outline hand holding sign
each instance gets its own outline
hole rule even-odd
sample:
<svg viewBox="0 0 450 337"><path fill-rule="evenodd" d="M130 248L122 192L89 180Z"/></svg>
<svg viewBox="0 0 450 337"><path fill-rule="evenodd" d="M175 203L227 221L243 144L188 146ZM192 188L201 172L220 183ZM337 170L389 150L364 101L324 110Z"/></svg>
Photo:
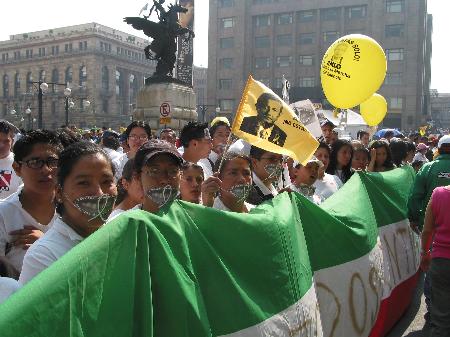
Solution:
<svg viewBox="0 0 450 337"><path fill-rule="evenodd" d="M328 101L334 106L338 108L345 109L354 107L365 101L373 95L381 86L385 78L387 66L385 54L381 46L374 40L370 37L358 34L352 34L340 38L329 47L323 58L321 68L321 79L323 90Z"/></svg>

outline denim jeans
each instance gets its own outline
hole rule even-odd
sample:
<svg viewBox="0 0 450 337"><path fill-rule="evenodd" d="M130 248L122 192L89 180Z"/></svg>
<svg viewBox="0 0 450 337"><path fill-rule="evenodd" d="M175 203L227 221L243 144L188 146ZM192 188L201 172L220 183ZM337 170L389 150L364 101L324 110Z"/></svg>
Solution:
<svg viewBox="0 0 450 337"><path fill-rule="evenodd" d="M431 299L432 303L431 312L431 317L433 325L430 337L446 337L450 336L450 259L439 258L432 259L430 272L431 276Z"/></svg>

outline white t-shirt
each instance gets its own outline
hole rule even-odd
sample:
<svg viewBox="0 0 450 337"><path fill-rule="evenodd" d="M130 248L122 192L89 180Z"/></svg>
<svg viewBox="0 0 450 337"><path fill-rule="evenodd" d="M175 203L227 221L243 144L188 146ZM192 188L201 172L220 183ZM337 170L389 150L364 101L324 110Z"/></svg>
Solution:
<svg viewBox="0 0 450 337"><path fill-rule="evenodd" d="M317 190L313 195L304 195L297 186L293 185L292 184L290 188L294 191L299 193L306 197L306 198L312 202L317 205L320 205L323 201L323 199L317 194Z"/></svg>
<svg viewBox="0 0 450 337"><path fill-rule="evenodd" d="M323 179L317 179L313 186L317 189L315 193L321 197L324 201L326 199L335 193L338 189L342 187L342 181L336 175L332 175L325 173Z"/></svg>
<svg viewBox="0 0 450 337"><path fill-rule="evenodd" d="M16 192L22 184L21 178L17 176L12 166L14 159L14 155L11 151L8 156L0 160L0 199L4 199L10 195Z"/></svg>
<svg viewBox="0 0 450 337"><path fill-rule="evenodd" d="M121 174L119 176L119 168L121 164L121 159L123 156L123 154L121 154L118 152L112 149L105 147L103 147L103 149L107 154L111 160L113 165L115 168L115 176L116 180L120 179L121 178ZM121 173L123 171L123 166L120 170Z"/></svg>
<svg viewBox="0 0 450 337"><path fill-rule="evenodd" d="M116 174L115 176L120 178L121 176L122 178L122 172L125 165L128 161L129 159L127 154L125 153L119 158L117 160L118 165Z"/></svg>
<svg viewBox="0 0 450 337"><path fill-rule="evenodd" d="M213 208L220 210L226 211L230 211L231 213L231 210L226 206L225 205L219 197L216 197L214 201ZM246 207L248 211L249 211L257 206L250 204L246 202L244 202L244 204Z"/></svg>
<svg viewBox="0 0 450 337"><path fill-rule="evenodd" d="M5 277L0 277L0 304L3 302L11 295L20 288L20 286L18 282L14 279Z"/></svg>
<svg viewBox="0 0 450 337"><path fill-rule="evenodd" d="M58 217L54 222L49 231L32 245L25 254L22 271L19 280L19 284L23 285L28 282L43 270L45 269L82 241L83 237L78 234Z"/></svg>
<svg viewBox="0 0 450 337"><path fill-rule="evenodd" d="M7 199L0 201L0 256L4 256L6 261L19 272L21 271L23 259L26 252L22 247L17 247L10 245L13 238L9 233L11 231L23 229L25 225L30 225L40 230L44 233L50 229L57 217L56 212L49 224L45 225L39 223L23 208L19 198L20 190L8 197Z"/></svg>
<svg viewBox="0 0 450 337"><path fill-rule="evenodd" d="M211 151L208 157L209 158L204 158L200 160L197 164L201 166L203 170L204 176L204 180L205 180L212 176L214 172L214 168L213 166L216 162L219 157L219 155L213 151ZM213 165L210 165L212 161Z"/></svg>
<svg viewBox="0 0 450 337"><path fill-rule="evenodd" d="M270 189L265 185L264 184L258 176L253 172L252 174L253 182L261 191L264 195L268 195L272 194L274 197L278 195L278 192L273 185L273 184L270 185Z"/></svg>

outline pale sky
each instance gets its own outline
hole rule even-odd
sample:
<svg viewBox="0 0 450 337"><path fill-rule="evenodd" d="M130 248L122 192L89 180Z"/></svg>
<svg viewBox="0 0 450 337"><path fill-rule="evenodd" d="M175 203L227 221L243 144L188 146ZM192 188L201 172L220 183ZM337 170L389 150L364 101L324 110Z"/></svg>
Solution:
<svg viewBox="0 0 450 337"><path fill-rule="evenodd" d="M9 0L3 4L0 13L1 28L0 33L0 41L8 40L11 35L92 22L96 22L125 32L145 38L144 34L139 32L123 22L123 16L137 16L141 8L146 4L147 0L78 0L74 1L54 0L43 0L39 1L25 0ZM450 11L450 0L428 0L428 12L432 14L434 24L433 39L432 78L431 88L443 92L450 93L450 82L448 78L447 65L450 48L448 41L448 33L450 29L450 21L448 15ZM209 0L196 0L195 19L194 64L203 66L207 66L208 58L207 54L208 32L208 14ZM167 4L173 1L167 0Z"/></svg>

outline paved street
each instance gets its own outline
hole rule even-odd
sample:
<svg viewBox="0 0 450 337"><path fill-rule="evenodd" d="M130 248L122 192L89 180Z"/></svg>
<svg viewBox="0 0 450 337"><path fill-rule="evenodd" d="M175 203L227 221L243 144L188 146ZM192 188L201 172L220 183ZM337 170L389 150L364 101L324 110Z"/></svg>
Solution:
<svg viewBox="0 0 450 337"><path fill-rule="evenodd" d="M430 332L429 325L425 326L425 321L423 317L426 311L425 303L423 293L423 275L420 280L412 303L407 311L403 317L396 325L391 332L387 337L428 337Z"/></svg>

